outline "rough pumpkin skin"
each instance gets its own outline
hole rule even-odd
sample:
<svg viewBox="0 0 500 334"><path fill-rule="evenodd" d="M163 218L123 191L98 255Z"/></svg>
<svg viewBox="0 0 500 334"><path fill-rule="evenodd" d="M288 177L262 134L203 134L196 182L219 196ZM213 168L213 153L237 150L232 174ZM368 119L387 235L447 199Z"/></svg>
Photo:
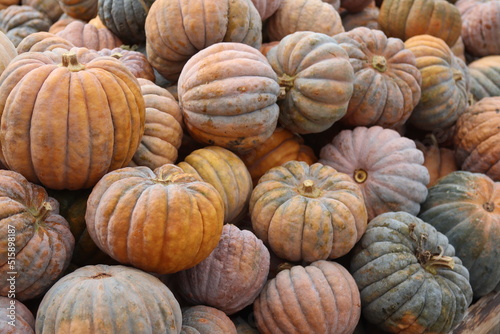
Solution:
<svg viewBox="0 0 500 334"><path fill-rule="evenodd" d="M14 300L15 312L15 328L9 323L11 320L9 312L9 307L12 307L12 303L13 299L8 297L0 296L0 332L8 334L35 334L34 328L35 326L35 319L33 315L29 309L23 303L18 300Z"/></svg>
<svg viewBox="0 0 500 334"><path fill-rule="evenodd" d="M203 305L196 305L185 308L182 315L182 334L238 334L235 325L225 313L216 308Z"/></svg>
<svg viewBox="0 0 500 334"><path fill-rule="evenodd" d="M121 46L123 43L119 38L106 28L98 28L91 24L79 20L75 20L67 25L65 28L55 34L55 35L66 39L78 47L84 47L98 51L105 48L109 49L113 49Z"/></svg>

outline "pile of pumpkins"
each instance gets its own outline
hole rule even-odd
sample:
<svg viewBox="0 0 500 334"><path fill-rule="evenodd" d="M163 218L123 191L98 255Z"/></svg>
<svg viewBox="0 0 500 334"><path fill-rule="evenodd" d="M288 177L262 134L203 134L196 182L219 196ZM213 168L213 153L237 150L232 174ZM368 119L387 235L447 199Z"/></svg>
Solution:
<svg viewBox="0 0 500 334"><path fill-rule="evenodd" d="M462 322L471 304L500 288L500 1L462 0L75 0L0 0L0 305L0 333L211 333L319 334L324 333L449 333Z"/></svg>

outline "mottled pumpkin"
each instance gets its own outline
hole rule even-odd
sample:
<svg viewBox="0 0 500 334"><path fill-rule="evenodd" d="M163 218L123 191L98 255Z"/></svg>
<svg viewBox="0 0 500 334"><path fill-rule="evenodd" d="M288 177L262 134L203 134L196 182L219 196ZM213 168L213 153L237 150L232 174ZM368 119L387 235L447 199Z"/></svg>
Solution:
<svg viewBox="0 0 500 334"><path fill-rule="evenodd" d="M424 164L424 155L416 146L413 140L402 136L393 129L385 129L379 126L372 127L357 127L352 130L343 130L321 149L319 157L319 162L332 167L339 172L348 174L361 188L368 213L369 220L382 213L392 211L405 211L415 215L419 213L420 203L424 201L427 195L427 185L429 181L429 173Z"/></svg>
<svg viewBox="0 0 500 334"><path fill-rule="evenodd" d="M336 262L321 260L314 262L307 266L297 265L279 272L275 278L269 280L254 303L253 307L257 327L260 333L265 334L278 333L297 334L304 333L327 334L352 334L360 318L361 310L360 295L355 282L349 271Z"/></svg>
<svg viewBox="0 0 500 334"><path fill-rule="evenodd" d="M154 68L169 81L177 81L183 67L188 59L201 50L218 43L225 42L233 42L245 44L258 49L262 42L262 21L258 12L251 0L214 1L210 0L189 1L167 0L156 0L151 7L145 23L146 41L146 47L148 59Z"/></svg>
<svg viewBox="0 0 500 334"><path fill-rule="evenodd" d="M237 334L236 327L229 317L223 312L213 307L202 305L196 305L183 309L182 318L182 327L181 334Z"/></svg>
<svg viewBox="0 0 500 334"><path fill-rule="evenodd" d="M1 117L0 140L1 146L0 159L5 166L20 173L32 182L40 183L49 188L74 190L91 187L107 172L127 165L131 160L143 134L145 113L144 100L137 79L117 60L111 57L103 57L84 48L75 48L74 52L64 54L52 52L26 52L16 57L9 65L0 78L0 113Z"/></svg>
<svg viewBox="0 0 500 334"><path fill-rule="evenodd" d="M470 84L470 78L467 66L463 61L454 55L449 47L442 39L429 35L418 35L405 40L405 47L415 54L417 65L422 77L421 90L421 97L408 120L412 125L421 130L427 131L448 129L453 126L457 119L468 107Z"/></svg>
<svg viewBox="0 0 500 334"><path fill-rule="evenodd" d="M35 322L35 318L29 309L20 301L9 297L0 296L0 332L8 334L34 334Z"/></svg>
<svg viewBox="0 0 500 334"><path fill-rule="evenodd" d="M76 46L71 42L50 32L35 32L25 37L18 45L16 49L19 54L26 52L38 52L51 51L57 48L61 48L69 51Z"/></svg>
<svg viewBox="0 0 500 334"><path fill-rule="evenodd" d="M436 185L429 189L429 194L422 207L419 217L447 236L450 242L455 248L456 254L462 261L464 266L469 270L470 280L475 300L493 291L500 282L500 245L498 241L500 237L500 182L494 182L485 174L462 171L456 171L442 178Z"/></svg>
<svg viewBox="0 0 500 334"><path fill-rule="evenodd" d="M16 286L13 290L16 299L22 301L40 296L59 278L69 265L75 242L70 230L68 223L59 213L59 204L54 198L49 197L45 189L28 181L19 173L7 170L0 170L0 273L4 278L0 283L0 295L7 296L12 292L11 283ZM13 277L14 281L6 280Z"/></svg>
<svg viewBox="0 0 500 334"><path fill-rule="evenodd" d="M354 87L352 96L349 101L347 111L341 122L349 127L378 125L388 128L396 128L404 124L419 101L421 93L421 75L416 63L415 55L406 48L402 40L398 38L389 38L380 30L359 27L347 32L338 34L333 37L347 52L354 71Z"/></svg>
<svg viewBox="0 0 500 334"><path fill-rule="evenodd" d="M264 30L270 41L280 41L286 36L301 31L307 31L320 33L332 36L344 31L341 18L337 10L330 4L321 0L282 0L279 7L272 16L267 19Z"/></svg>
<svg viewBox="0 0 500 334"><path fill-rule="evenodd" d="M267 280L270 264L270 255L268 250L261 240L256 237L251 231L241 230L233 224L226 224L223 228L219 243L212 253L204 260L192 268L180 272L176 274L179 290L183 298L194 305L202 304L214 307L230 316L252 303L260 292Z"/></svg>
<svg viewBox="0 0 500 334"><path fill-rule="evenodd" d="M470 106L465 113L461 115L457 121L454 136L455 158L460 169L472 172L484 173L495 181L500 181L500 148L499 144L500 140L500 96L486 97Z"/></svg>
<svg viewBox="0 0 500 334"><path fill-rule="evenodd" d="M256 8L260 16L262 21L264 21L273 15L279 7L282 1L283 0L252 0L252 2Z"/></svg>
<svg viewBox="0 0 500 334"><path fill-rule="evenodd" d="M125 167L106 174L93 188L88 200L85 218L89 234L100 249L122 264L128 264L146 271L162 274L172 273L192 267L206 258L217 245L221 234L224 218L224 204L220 195L213 186L191 174L185 173L181 168L171 164L166 164L153 171L147 167Z"/></svg>
<svg viewBox="0 0 500 334"><path fill-rule="evenodd" d="M67 25L64 29L56 33L55 35L66 39L78 47L86 47L86 48L98 51L104 49L112 49L120 47L123 43L119 38L106 28L97 28L93 25L79 20L75 20Z"/></svg>
<svg viewBox="0 0 500 334"><path fill-rule="evenodd" d="M469 281L469 271L455 255L455 250L445 235L437 231L433 226L406 212L389 212L380 215L369 222L367 230L353 251L350 266L350 270L360 291L363 317L370 323L389 333L448 333L462 321L472 300L472 290Z"/></svg>
<svg viewBox="0 0 500 334"><path fill-rule="evenodd" d="M289 161L281 166L272 168L262 176L252 192L249 209L253 231L279 257L292 262L301 261L311 262L322 259L335 259L348 253L364 232L367 221L367 213L360 188L349 176L321 163L309 165L305 162Z"/></svg>
<svg viewBox="0 0 500 334"><path fill-rule="evenodd" d="M98 10L98 0L58 0L62 10L67 15L73 18L84 21L88 21L97 16Z"/></svg>
<svg viewBox="0 0 500 334"><path fill-rule="evenodd" d="M0 32L0 48L1 46L0 53L0 75L2 74L4 70L14 57L17 56L18 52L17 52L16 48L7 36L1 31Z"/></svg>
<svg viewBox="0 0 500 334"><path fill-rule="evenodd" d="M53 22L57 21L63 13L63 11L60 5L58 0L22 0L20 4L30 6L43 13Z"/></svg>
<svg viewBox="0 0 500 334"><path fill-rule="evenodd" d="M455 44L461 34L462 24L461 16L459 10L452 4L445 0L384 0L381 5L378 20L380 28L387 36L400 38L404 41L414 36L427 34L441 39L450 47Z"/></svg>
<svg viewBox="0 0 500 334"><path fill-rule="evenodd" d="M279 108L276 103L280 90L276 74L265 57L257 49L242 43L217 43L206 48L199 52L189 60L183 68L178 83L178 95L185 125L191 137L197 141L205 144L220 146L235 151L242 151L250 149L260 144L271 136L277 125Z"/></svg>
<svg viewBox="0 0 500 334"><path fill-rule="evenodd" d="M474 99L474 103L485 97L489 97L500 96L500 55L495 55L493 56L485 56L469 63L468 66L471 81L470 86L470 92Z"/></svg>
<svg viewBox="0 0 500 334"><path fill-rule="evenodd" d="M32 33L40 31L48 31L53 22L45 15L45 14L30 6L24 5L12 5L0 11L0 31L4 32L11 42L16 46L20 43L22 39Z"/></svg>
<svg viewBox="0 0 500 334"><path fill-rule="evenodd" d="M267 52L267 58L273 69L277 74L282 93L278 102L280 109L279 122L283 127L300 134L317 133L324 131L345 115L348 103L353 93L354 71L350 63L348 54L335 39L325 34L308 31L298 31L283 38L278 45Z"/></svg>
<svg viewBox="0 0 500 334"><path fill-rule="evenodd" d="M112 334L130 334L134 333L153 334L159 333L172 334L180 334L182 322L182 315L180 305L168 287L157 278L152 275L135 268L120 266L96 265L83 267L63 277L53 285L43 298L38 309L36 319L36 333L47 333L64 334L77 332L83 334L107 333Z"/></svg>
<svg viewBox="0 0 500 334"><path fill-rule="evenodd" d="M248 205L253 187L250 173L242 160L234 153L228 150L218 146L208 146L192 152L176 165L180 167L187 173L198 175L201 179L215 187L220 194L224 202L224 223L230 223L237 224L240 219L248 213Z"/></svg>
<svg viewBox="0 0 500 334"><path fill-rule="evenodd" d="M139 78L143 78L155 82L155 75L154 70L144 54L138 51L121 47L117 47L112 49L104 48L98 51L101 55L107 56L111 56L117 59L129 69L135 77Z"/></svg>

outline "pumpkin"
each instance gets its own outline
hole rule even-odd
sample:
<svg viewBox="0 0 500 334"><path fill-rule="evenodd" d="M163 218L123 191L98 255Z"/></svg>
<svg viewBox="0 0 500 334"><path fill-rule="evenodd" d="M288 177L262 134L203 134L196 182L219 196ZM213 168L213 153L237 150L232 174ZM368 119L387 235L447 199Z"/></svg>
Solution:
<svg viewBox="0 0 500 334"><path fill-rule="evenodd" d="M455 159L455 154L453 149L446 147L441 147L438 142L436 137L432 134L426 135L423 141L415 140L416 147L424 153L424 165L428 170L430 178L426 188L432 187L439 179L458 169Z"/></svg>
<svg viewBox="0 0 500 334"><path fill-rule="evenodd" d="M272 168L262 176L251 194L249 210L254 233L279 257L292 262L301 261L311 262L322 259L332 259L340 257L348 253L364 232L367 221L367 213L360 188L349 176L321 163L309 165L304 162L294 161L289 161L278 167Z"/></svg>
<svg viewBox="0 0 500 334"><path fill-rule="evenodd" d="M178 95L184 121L189 134L193 139L206 145L215 145L234 151L242 151L250 149L260 144L270 137L277 125L279 108L276 103L279 92L279 87L276 74L265 57L257 49L242 43L228 43L216 43L199 52L190 59L183 68L178 83Z"/></svg>
<svg viewBox="0 0 500 334"><path fill-rule="evenodd" d="M379 126L371 127L357 127L352 130L343 130L333 138L330 143L321 148L319 156L319 162L332 167L339 172L347 174L361 188L368 213L369 220L382 213L392 211L405 211L415 215L419 213L420 203L424 201L427 195L427 185L429 181L429 173L424 164L424 155L416 146L413 140L402 136L393 129L385 129Z"/></svg>
<svg viewBox="0 0 500 334"><path fill-rule="evenodd" d="M61 48L69 51L76 46L73 43L62 37L56 36L55 34L47 32L35 32L25 37L18 45L16 49L18 54L26 52L38 52L51 51L57 48Z"/></svg>
<svg viewBox="0 0 500 334"><path fill-rule="evenodd" d="M55 333L59 334L76 332L84 334L99 333L119 334L124 333L137 333L152 334L157 333L176 334L180 333L182 321L181 308L170 289L157 278L138 269L119 265L110 266L100 265L82 267L63 277L53 285L43 298L38 309L36 319L36 333Z"/></svg>
<svg viewBox="0 0 500 334"><path fill-rule="evenodd" d="M166 164L153 170L147 167L125 167L106 174L94 187L89 197L85 216L88 232L98 247L120 263L128 264L143 270L160 274L172 273L192 267L206 258L217 245L221 235L224 218L224 204L220 195L214 187L191 174L185 173L181 168L171 164Z"/></svg>
<svg viewBox="0 0 500 334"><path fill-rule="evenodd" d="M381 30L378 21L379 11L380 13L379 7L376 6L373 0L372 3L359 12L353 13L348 12L341 16L343 28L348 31L361 26L366 27L370 29L376 29Z"/></svg>
<svg viewBox="0 0 500 334"><path fill-rule="evenodd" d="M221 147L215 146L209 146L194 151L184 158L184 161L179 162L178 166L182 168L185 172L194 174L215 187L223 199L224 205L224 223L237 223L242 217L248 213L248 205L253 187L251 176L243 161L234 153Z"/></svg>
<svg viewBox="0 0 500 334"><path fill-rule="evenodd" d="M97 16L98 10L98 0L58 0L62 10L67 15L73 18L84 21L88 21Z"/></svg>
<svg viewBox="0 0 500 334"><path fill-rule="evenodd" d="M466 64L460 59L454 55L449 47L442 39L429 35L421 35L412 37L405 41L405 47L415 54L417 65L422 77L421 90L421 98L411 114L408 122L418 129L428 131L439 129L448 129L453 126L457 119L468 107L470 84L470 78Z"/></svg>
<svg viewBox="0 0 500 334"><path fill-rule="evenodd" d="M318 260L307 266L296 265L279 272L276 277L268 281L253 305L257 327L261 334L280 333L294 334L305 333L326 334L333 333L344 334L353 333L360 318L361 309L360 296L356 283L350 273L341 265L333 261Z"/></svg>
<svg viewBox="0 0 500 334"><path fill-rule="evenodd" d="M151 65L164 77L170 81L177 81L186 61L201 50L218 43L225 42L242 43L258 49L262 41L262 21L258 12L251 0L227 0L214 2L210 0L190 1L166 0L156 0L151 7L145 23L146 43L146 52Z"/></svg>
<svg viewBox="0 0 500 334"><path fill-rule="evenodd" d="M5 34L16 47L21 41L25 37L32 33L40 31L48 31L52 23L50 19L45 14L30 6L22 5L12 5L0 11L0 31L4 32Z"/></svg>
<svg viewBox="0 0 500 334"><path fill-rule="evenodd" d="M428 196L422 207L419 217L436 228L440 232L446 235L456 251L456 255L461 259L464 266L468 269L470 276L470 282L475 300L493 291L500 282L500 246L498 242L500 235L500 182L494 182L487 176L483 174L464 171L456 171L440 179L429 191Z"/></svg>
<svg viewBox="0 0 500 334"><path fill-rule="evenodd" d="M364 235L353 251L350 266L350 271L355 280L360 292L363 317L370 323L389 333L448 333L462 321L472 300L472 290L469 281L469 272L455 254L455 250L445 235L437 231L433 226L406 212L386 212L371 220Z"/></svg>
<svg viewBox="0 0 500 334"><path fill-rule="evenodd" d="M280 41L286 36L301 31L307 31L320 33L331 36L344 32L340 15L336 9L330 4L321 0L282 0L278 8L271 17L267 19L264 31L267 34L270 41Z"/></svg>
<svg viewBox="0 0 500 334"><path fill-rule="evenodd" d="M252 304L266 282L270 265L270 255L268 250L261 240L256 237L250 230L240 230L236 225L226 224L223 228L221 237L217 246L207 258L192 268L180 272L176 274L179 290L184 299L195 305L201 304L214 307L228 315L233 314Z"/></svg>
<svg viewBox="0 0 500 334"><path fill-rule="evenodd" d="M139 1L133 0L104 0L98 2L98 16L107 28L127 44L140 44L144 43L146 39L144 27L147 15L151 6L156 0L143 0Z"/></svg>
<svg viewBox="0 0 500 334"><path fill-rule="evenodd" d="M500 17L500 2L496 1L474 0L459 0L454 4L460 13L462 20L462 27L461 34L465 47L466 51L472 55L481 57L500 54L500 44L498 41L500 37L500 23L498 22Z"/></svg>
<svg viewBox="0 0 500 334"><path fill-rule="evenodd" d="M416 63L415 56L410 50L406 49L403 41L397 38L389 38L380 30L358 27L347 32L338 34L333 37L347 52L354 71L354 87L352 96L349 102L346 114L342 119L342 123L348 126L367 126L378 125L388 128L396 128L404 124L410 116L412 111L419 101L421 93L421 75Z"/></svg>
<svg viewBox="0 0 500 334"><path fill-rule="evenodd" d="M51 25L48 32L55 34L62 30L70 23L76 20L78 20L65 14L63 14L58 20Z"/></svg>
<svg viewBox="0 0 500 334"><path fill-rule="evenodd" d="M146 56L142 53L138 51L132 49L128 49L123 47L117 47L112 49L104 48L98 51L100 55L107 56L111 56L119 60L130 70L135 77L139 78L143 78L155 82L155 76L154 69L148 61Z"/></svg>
<svg viewBox="0 0 500 334"><path fill-rule="evenodd" d="M196 305L184 309L182 313L182 327L181 334L204 334L208 333L213 334L237 334L236 327L229 317L223 312L215 308L203 305Z"/></svg>
<svg viewBox="0 0 500 334"><path fill-rule="evenodd" d="M455 155L457 163L461 170L486 174L495 181L500 181L500 146L498 145L500 138L500 96L486 97L470 106L465 113L461 115L457 121L454 136Z"/></svg>
<svg viewBox="0 0 500 334"><path fill-rule="evenodd" d="M366 8L371 4L373 3L373 0L341 0L340 3L340 7L346 10L351 13L358 13L365 9Z"/></svg>
<svg viewBox="0 0 500 334"><path fill-rule="evenodd" d="M29 309L21 302L13 298L9 297L0 296L0 332L11 334L34 334L35 318Z"/></svg>
<svg viewBox="0 0 500 334"><path fill-rule="evenodd" d="M264 56L267 56L267 52L273 47L279 44L279 41L274 41L270 42L262 43L261 48L260 46L259 50Z"/></svg>
<svg viewBox="0 0 500 334"><path fill-rule="evenodd" d="M466 57L465 48L462 37L460 36L457 40L457 42L452 46L450 48L452 52L455 56L459 58L466 63L468 63L469 62Z"/></svg>
<svg viewBox="0 0 500 334"><path fill-rule="evenodd" d="M492 56L485 56L469 63L468 65L471 81L470 88L470 92L474 98L474 102L480 101L483 97L489 97L500 96L500 55L496 55Z"/></svg>
<svg viewBox="0 0 500 334"><path fill-rule="evenodd" d="M0 10L3 9L4 9L12 5L19 5L21 2L21 0L0 0Z"/></svg>
<svg viewBox="0 0 500 334"><path fill-rule="evenodd" d="M283 0L252 0L252 2L257 10L260 16L262 21L264 21L273 15L279 7L282 1Z"/></svg>
<svg viewBox="0 0 500 334"><path fill-rule="evenodd" d="M380 28L388 37L396 37L405 41L411 37L421 35L430 35L441 39L450 47L455 44L461 34L462 22L459 10L452 4L445 0L384 0L381 5L378 20Z"/></svg>
<svg viewBox="0 0 500 334"><path fill-rule="evenodd" d="M16 55L18 54L16 48L7 36L1 31L0 32L0 45L2 48L0 52L0 75L1 75L7 66Z"/></svg>
<svg viewBox="0 0 500 334"><path fill-rule="evenodd" d="M64 29L56 33L55 35L66 39L78 47L86 47L86 48L98 51L104 49L112 49L120 47L123 43L119 38L106 28L97 29L94 25L77 20L75 20L67 25Z"/></svg>
<svg viewBox="0 0 500 334"><path fill-rule="evenodd" d="M0 296L8 296L14 293L15 298L21 301L34 298L42 294L59 278L69 265L74 246L74 239L70 231L68 223L59 213L59 204L54 198L49 197L45 189L28 181L19 173L7 170L0 170L0 245L1 253L0 272L4 278L0 284Z"/></svg>
<svg viewBox="0 0 500 334"><path fill-rule="evenodd" d="M60 5L58 0L22 0L20 4L30 6L45 14L52 22L56 22L63 13L63 11Z"/></svg>
<svg viewBox="0 0 500 334"><path fill-rule="evenodd" d="M91 187L107 172L127 165L131 160L139 144L144 131L144 101L137 79L117 60L111 57L103 57L84 48L76 48L71 52L62 54L53 52L26 52L16 57L9 65L0 78L0 107L1 123L0 136L1 150L0 159L5 166L20 173L33 183L40 183L49 188L77 190Z"/></svg>
<svg viewBox="0 0 500 334"><path fill-rule="evenodd" d="M267 59L278 77L278 81L282 91L278 104L280 108L279 123L284 127L299 134L318 133L326 130L345 115L348 103L353 93L354 71L349 61L348 55L333 38L324 34L307 31L299 31L284 37L277 46L267 52Z"/></svg>
<svg viewBox="0 0 500 334"><path fill-rule="evenodd" d="M294 160L299 161L303 161L310 165L314 163L318 160L311 146L305 145L302 137L282 127L277 127L271 136L262 144L248 151L238 154L247 167L252 179L254 185L256 185L261 176L271 168L279 166L288 161Z"/></svg>

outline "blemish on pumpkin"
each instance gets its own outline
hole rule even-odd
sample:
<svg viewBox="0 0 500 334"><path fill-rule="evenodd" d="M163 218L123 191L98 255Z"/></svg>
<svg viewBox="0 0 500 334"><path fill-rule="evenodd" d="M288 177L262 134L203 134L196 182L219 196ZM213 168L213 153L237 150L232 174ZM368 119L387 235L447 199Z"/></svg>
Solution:
<svg viewBox="0 0 500 334"><path fill-rule="evenodd" d="M487 202L483 204L483 208L488 212L493 212L495 208L495 206L493 202Z"/></svg>
<svg viewBox="0 0 500 334"><path fill-rule="evenodd" d="M91 277L93 279L103 279L108 277L112 277L111 275L104 273L100 273L96 275Z"/></svg>
<svg viewBox="0 0 500 334"><path fill-rule="evenodd" d="M247 90L247 88L243 86L244 87L239 87L238 86L237 91L242 92L246 92Z"/></svg>

